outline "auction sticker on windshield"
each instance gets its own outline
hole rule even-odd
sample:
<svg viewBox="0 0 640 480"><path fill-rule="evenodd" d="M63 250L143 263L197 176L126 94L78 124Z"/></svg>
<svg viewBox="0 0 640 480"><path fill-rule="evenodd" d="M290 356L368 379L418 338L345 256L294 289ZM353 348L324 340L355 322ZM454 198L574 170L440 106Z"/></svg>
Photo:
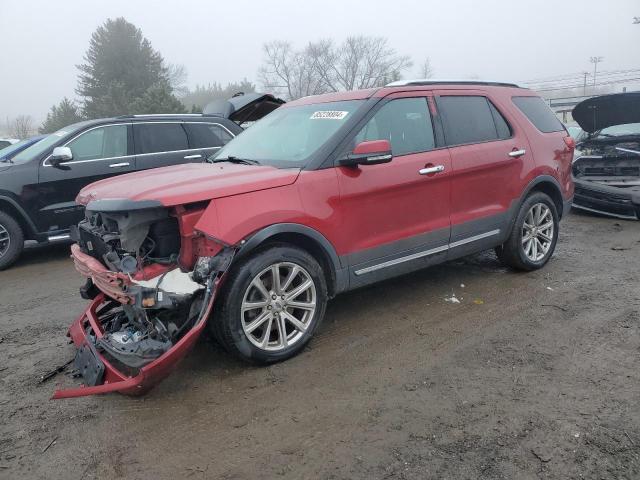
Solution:
<svg viewBox="0 0 640 480"><path fill-rule="evenodd" d="M316 111L311 115L310 119L323 119L340 120L344 119L349 112L347 111Z"/></svg>

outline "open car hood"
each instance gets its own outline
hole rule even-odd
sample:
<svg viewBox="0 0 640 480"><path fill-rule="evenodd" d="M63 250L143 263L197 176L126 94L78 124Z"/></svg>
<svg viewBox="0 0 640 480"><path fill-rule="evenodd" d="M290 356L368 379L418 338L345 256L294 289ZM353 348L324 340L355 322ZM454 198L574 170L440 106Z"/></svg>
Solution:
<svg viewBox="0 0 640 480"><path fill-rule="evenodd" d="M270 94L254 93L240 93L227 100L216 100L206 105L203 110L203 114L220 116L231 120L239 124L256 121L265 116L285 103L285 101Z"/></svg>
<svg viewBox="0 0 640 480"><path fill-rule="evenodd" d="M572 114L573 118L585 132L592 133L612 126L631 123L640 123L640 92L629 92L595 97L585 100L574 107Z"/></svg>
<svg viewBox="0 0 640 480"><path fill-rule="evenodd" d="M295 181L300 171L299 169L280 169L269 166L240 165L222 162L213 164L207 163L178 165L147 170L101 180L83 188L76 199L78 203L91 207L100 205L114 209L119 209L118 205L124 205L123 201L134 201L141 209L144 205L151 206L172 206L197 202L265 189L289 185Z"/></svg>

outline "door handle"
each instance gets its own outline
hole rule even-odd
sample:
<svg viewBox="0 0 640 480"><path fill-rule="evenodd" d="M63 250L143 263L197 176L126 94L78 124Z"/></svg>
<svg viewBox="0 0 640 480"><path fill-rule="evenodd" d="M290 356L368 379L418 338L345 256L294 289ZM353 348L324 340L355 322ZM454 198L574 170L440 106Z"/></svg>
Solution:
<svg viewBox="0 0 640 480"><path fill-rule="evenodd" d="M445 166L443 165L438 165L434 166L425 168L419 170L419 174L422 175L428 175L430 174L443 172L445 170Z"/></svg>
<svg viewBox="0 0 640 480"><path fill-rule="evenodd" d="M121 162L123 163L119 163L111 164L108 166L111 168L120 168L129 166L131 164L128 162Z"/></svg>
<svg viewBox="0 0 640 480"><path fill-rule="evenodd" d="M525 149L521 149L517 150L514 150L508 153L509 157L515 158L519 158L521 156L525 155L526 151Z"/></svg>
<svg viewBox="0 0 640 480"><path fill-rule="evenodd" d="M201 154L193 154L195 155L190 155L184 156L184 159L190 160L191 159L203 158Z"/></svg>

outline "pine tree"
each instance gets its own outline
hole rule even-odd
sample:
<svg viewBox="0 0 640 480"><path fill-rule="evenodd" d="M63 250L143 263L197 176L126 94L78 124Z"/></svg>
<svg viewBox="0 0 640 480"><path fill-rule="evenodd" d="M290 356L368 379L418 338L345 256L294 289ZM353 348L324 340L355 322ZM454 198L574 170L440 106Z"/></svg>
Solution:
<svg viewBox="0 0 640 480"><path fill-rule="evenodd" d="M77 92L83 99L83 114L87 119L141 113L135 110L143 104L147 113L181 113L183 108L174 95L170 83L170 75L162 56L143 35L141 30L123 18L109 19L92 34L89 47L84 57L85 63L78 66L80 71ZM154 104L154 99L161 103Z"/></svg>
<svg viewBox="0 0 640 480"><path fill-rule="evenodd" d="M39 129L39 133L51 133L72 124L80 121L83 119L80 113L79 108L76 103L66 97L57 105L53 105L45 120Z"/></svg>

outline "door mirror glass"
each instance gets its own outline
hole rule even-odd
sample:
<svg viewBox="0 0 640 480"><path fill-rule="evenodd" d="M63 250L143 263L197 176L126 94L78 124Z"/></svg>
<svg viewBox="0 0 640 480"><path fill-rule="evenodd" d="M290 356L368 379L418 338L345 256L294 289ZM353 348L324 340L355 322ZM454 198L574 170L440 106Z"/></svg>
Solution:
<svg viewBox="0 0 640 480"><path fill-rule="evenodd" d="M49 159L50 164L55 167L59 167L62 163L70 161L74 158L71 150L69 147L54 147L52 154Z"/></svg>
<svg viewBox="0 0 640 480"><path fill-rule="evenodd" d="M391 143L387 139L381 140L364 141L357 144L352 153L339 161L340 166L372 165L391 162L392 158Z"/></svg>

